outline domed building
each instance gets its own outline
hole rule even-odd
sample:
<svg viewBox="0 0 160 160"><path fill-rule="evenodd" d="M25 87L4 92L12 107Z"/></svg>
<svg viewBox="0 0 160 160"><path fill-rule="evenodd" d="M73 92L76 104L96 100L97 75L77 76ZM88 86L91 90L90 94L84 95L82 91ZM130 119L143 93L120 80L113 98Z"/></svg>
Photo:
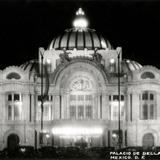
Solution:
<svg viewBox="0 0 160 160"><path fill-rule="evenodd" d="M41 146L83 146L90 147L115 146L119 145L123 146L141 146L150 147L160 145L160 109L158 108L160 100L160 71L156 67L150 66L143 66L133 60L122 59L122 48L118 46L115 50L108 40L100 35L96 30L88 28L88 23L85 17L84 11L80 8L76 13L75 19L73 23L73 28L65 30L61 35L54 37L47 49L39 48L39 59L30 61L25 63L20 66L10 66L0 72L0 101L0 120L1 124L0 139L0 149L7 148L13 148L19 145L31 145L38 149Z"/></svg>

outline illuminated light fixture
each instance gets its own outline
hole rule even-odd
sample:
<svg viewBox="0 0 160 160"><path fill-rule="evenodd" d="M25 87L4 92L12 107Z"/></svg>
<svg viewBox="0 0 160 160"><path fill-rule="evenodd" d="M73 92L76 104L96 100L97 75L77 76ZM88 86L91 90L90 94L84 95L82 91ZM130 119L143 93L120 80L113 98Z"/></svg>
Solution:
<svg viewBox="0 0 160 160"><path fill-rule="evenodd" d="M47 131L45 130L43 130L43 133L47 133Z"/></svg>
<svg viewBox="0 0 160 160"><path fill-rule="evenodd" d="M81 29L89 27L88 26L88 22L86 18L84 16L85 14L83 10L81 9L83 8L79 8L77 12L76 13L77 17L76 18L73 22L73 26L76 28Z"/></svg>
<svg viewBox="0 0 160 160"><path fill-rule="evenodd" d="M52 133L55 135L71 136L80 135L102 135L103 131L103 129L101 128L89 128L73 127L65 127L59 128L57 127L52 129Z"/></svg>
<svg viewBox="0 0 160 160"><path fill-rule="evenodd" d="M49 64L52 62L50 61L52 60L48 59L45 61Z"/></svg>
<svg viewBox="0 0 160 160"><path fill-rule="evenodd" d="M46 138L49 138L51 136L48 134L46 134Z"/></svg>
<svg viewBox="0 0 160 160"><path fill-rule="evenodd" d="M80 19L76 19L73 23L73 26L76 28L85 28L89 25L88 24L87 20L83 18L78 18Z"/></svg>
<svg viewBox="0 0 160 160"><path fill-rule="evenodd" d="M110 59L110 63L113 64L115 63L115 59Z"/></svg>
<svg viewBox="0 0 160 160"><path fill-rule="evenodd" d="M117 138L117 134L115 133L113 133L112 136L113 138Z"/></svg>

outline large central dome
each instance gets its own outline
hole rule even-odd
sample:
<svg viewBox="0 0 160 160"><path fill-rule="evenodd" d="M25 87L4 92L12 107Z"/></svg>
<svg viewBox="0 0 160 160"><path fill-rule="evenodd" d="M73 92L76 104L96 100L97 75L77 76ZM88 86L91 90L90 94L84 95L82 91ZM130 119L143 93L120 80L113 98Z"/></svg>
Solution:
<svg viewBox="0 0 160 160"><path fill-rule="evenodd" d="M83 10L80 8L76 13L76 17L74 21L73 22L73 28L71 29L66 30L60 35L54 38L50 44L48 48L49 50L53 49L58 50L62 50L64 49L71 50L75 49L80 50L89 49L87 50L104 49L110 49L112 48L108 40L104 39L100 34L96 33L96 31L92 29L87 28L88 24L88 22L85 17L84 14Z"/></svg>

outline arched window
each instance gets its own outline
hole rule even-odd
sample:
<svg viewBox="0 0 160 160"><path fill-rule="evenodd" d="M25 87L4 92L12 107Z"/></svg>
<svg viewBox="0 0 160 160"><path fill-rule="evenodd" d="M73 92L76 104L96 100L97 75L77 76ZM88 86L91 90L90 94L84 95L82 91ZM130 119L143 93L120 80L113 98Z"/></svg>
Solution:
<svg viewBox="0 0 160 160"><path fill-rule="evenodd" d="M14 72L12 72L8 74L6 78L9 79L20 79L21 77L18 73Z"/></svg>
<svg viewBox="0 0 160 160"><path fill-rule="evenodd" d="M148 79L146 78L153 79L155 78L155 75L151 72L144 72L143 74L142 72L141 78L144 79Z"/></svg>
<svg viewBox="0 0 160 160"><path fill-rule="evenodd" d="M143 93L142 91L141 98L141 119L145 120L150 119L156 119L156 93L152 91L144 91Z"/></svg>

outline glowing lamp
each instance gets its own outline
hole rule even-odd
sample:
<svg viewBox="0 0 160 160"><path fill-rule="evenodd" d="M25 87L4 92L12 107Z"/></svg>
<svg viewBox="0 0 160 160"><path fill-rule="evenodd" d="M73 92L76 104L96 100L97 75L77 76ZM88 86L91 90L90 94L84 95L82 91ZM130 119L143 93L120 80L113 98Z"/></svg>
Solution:
<svg viewBox="0 0 160 160"><path fill-rule="evenodd" d="M88 26L88 22L86 18L85 19L85 14L83 10L81 9L83 8L79 8L77 12L76 13L76 17L74 21L73 20L73 25L74 27L79 29L80 28L81 29L89 27Z"/></svg>
<svg viewBox="0 0 160 160"><path fill-rule="evenodd" d="M115 133L113 133L112 136L113 138L117 138L117 134Z"/></svg>
<svg viewBox="0 0 160 160"><path fill-rule="evenodd" d="M48 134L46 134L46 138L49 138L51 136Z"/></svg>
<svg viewBox="0 0 160 160"><path fill-rule="evenodd" d="M115 60L114 59L110 59L110 63L113 64L115 63Z"/></svg>
<svg viewBox="0 0 160 160"><path fill-rule="evenodd" d="M43 133L47 133L47 131L45 130L42 131Z"/></svg>
<svg viewBox="0 0 160 160"><path fill-rule="evenodd" d="M46 61L49 65L51 62L51 60L50 59L46 59Z"/></svg>
<svg viewBox="0 0 160 160"><path fill-rule="evenodd" d="M88 24L87 20L83 18L78 18L80 19L76 19L73 23L73 26L76 28L85 28L89 25Z"/></svg>

